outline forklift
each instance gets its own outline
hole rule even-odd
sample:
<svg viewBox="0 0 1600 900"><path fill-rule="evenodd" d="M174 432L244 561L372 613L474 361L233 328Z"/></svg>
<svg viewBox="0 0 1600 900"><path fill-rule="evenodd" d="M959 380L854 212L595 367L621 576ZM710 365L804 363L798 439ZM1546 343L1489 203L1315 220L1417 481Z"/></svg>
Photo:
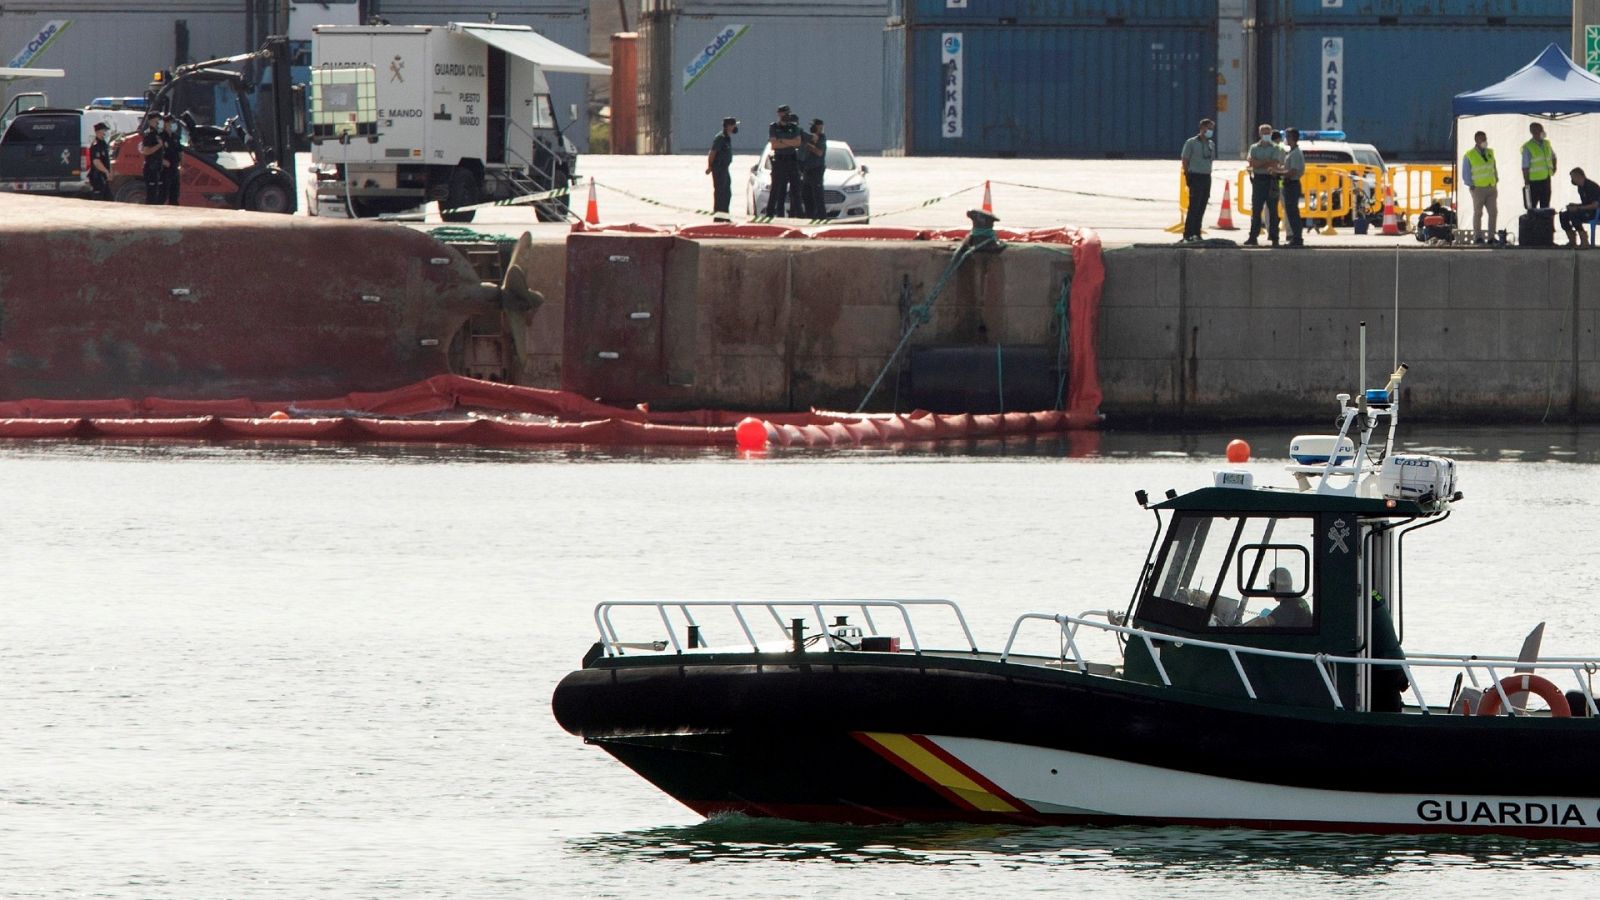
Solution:
<svg viewBox="0 0 1600 900"><path fill-rule="evenodd" d="M303 88L291 84L289 40L273 35L255 52L190 64L157 73L146 94L149 112L173 115L179 123L183 152L180 173L180 206L291 213L297 208L292 147L305 130ZM112 194L118 202L143 203L146 197L139 133L122 137L112 146Z"/></svg>

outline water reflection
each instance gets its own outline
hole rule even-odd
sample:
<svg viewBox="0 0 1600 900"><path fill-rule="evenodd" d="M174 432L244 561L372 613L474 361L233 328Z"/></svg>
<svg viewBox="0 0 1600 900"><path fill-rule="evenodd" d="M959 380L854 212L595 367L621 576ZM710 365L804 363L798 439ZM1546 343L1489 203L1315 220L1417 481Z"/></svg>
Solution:
<svg viewBox="0 0 1600 900"><path fill-rule="evenodd" d="M577 837L567 843L577 853L615 857L619 862L745 863L767 861L818 861L849 865L874 865L1043 867L1152 876L1164 879L1311 871L1341 877L1366 878L1416 871L1482 869L1600 871L1600 848L1561 842L1488 837L1341 835L1168 827L1073 828L987 825L841 826L733 816L717 817L692 825Z"/></svg>

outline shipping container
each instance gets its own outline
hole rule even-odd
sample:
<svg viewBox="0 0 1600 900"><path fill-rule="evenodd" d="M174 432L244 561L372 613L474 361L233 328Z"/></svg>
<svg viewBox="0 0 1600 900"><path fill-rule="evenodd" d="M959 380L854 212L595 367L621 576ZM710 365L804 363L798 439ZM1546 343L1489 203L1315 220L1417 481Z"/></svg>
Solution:
<svg viewBox="0 0 1600 900"><path fill-rule="evenodd" d="M155 72L184 63L233 55L246 50L247 15L237 0L175 0L156 4L147 0L72 0L65 2L40 1L27 4L27 11L0 9L0 66L8 63L54 26L54 39L28 61L27 66L65 69L65 77L12 82L6 85L6 94L36 90L47 93L53 106L77 107L103 96L143 96Z"/></svg>
<svg viewBox="0 0 1600 900"><path fill-rule="evenodd" d="M1264 28L1259 33L1257 120L1288 126L1345 131L1350 141L1375 144L1386 158L1448 162L1453 155L1451 100L1455 94L1483 87L1521 68L1552 42L1564 47L1570 39L1570 25L1432 26L1351 25L1335 23Z"/></svg>
<svg viewBox="0 0 1600 900"><path fill-rule="evenodd" d="M640 151L648 153L704 153L724 116L737 116L743 124L733 141L736 153L758 153L767 140L767 128L779 104L789 104L805 125L813 116L825 120L828 137L848 142L857 153L876 153L882 149L883 24L886 11L884 0L817 3L741 2L735 3L646 0L640 17L639 104Z"/></svg>
<svg viewBox="0 0 1600 900"><path fill-rule="evenodd" d="M469 4L448 0L367 0L372 12L394 25L443 25L450 22L494 22L499 24L527 26L564 47L586 56L590 50L589 6L586 0L537 0L531 3L512 0L476 0ZM581 75L550 72L547 77L556 111L566 136L582 152L588 149L590 113L590 77Z"/></svg>
<svg viewBox="0 0 1600 900"><path fill-rule="evenodd" d="M885 97L886 121L886 134L902 137L892 148L910 155L1032 157L1175 157L1201 117L1214 115L1217 101L1216 57L1217 39L1214 21L1182 25L1050 26L947 26L891 27L884 44L895 46L894 32L904 34L903 84L893 84Z"/></svg>
<svg viewBox="0 0 1600 900"><path fill-rule="evenodd" d="M1549 20L1571 20L1572 0L1257 0L1257 21L1269 24L1338 20L1348 24L1423 24L1436 25L1459 24L1550 24Z"/></svg>
<svg viewBox="0 0 1600 900"><path fill-rule="evenodd" d="M890 0L889 15L891 24L925 25L940 24L1005 25L1051 25L1162 24L1179 21L1214 20L1217 14L1218 0Z"/></svg>

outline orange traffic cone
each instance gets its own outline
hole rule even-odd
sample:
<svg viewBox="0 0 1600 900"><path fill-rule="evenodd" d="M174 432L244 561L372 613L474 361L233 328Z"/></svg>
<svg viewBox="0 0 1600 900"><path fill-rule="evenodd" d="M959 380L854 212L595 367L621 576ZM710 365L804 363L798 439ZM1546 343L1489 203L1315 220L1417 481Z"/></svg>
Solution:
<svg viewBox="0 0 1600 900"><path fill-rule="evenodd" d="M1231 182L1224 181L1224 193L1218 219L1215 227L1220 230L1237 230L1233 221L1231 199Z"/></svg>
<svg viewBox="0 0 1600 900"><path fill-rule="evenodd" d="M593 225L598 225L600 221L597 204L595 182L591 176L589 187L587 206L585 217L585 223Z"/></svg>
<svg viewBox="0 0 1600 900"><path fill-rule="evenodd" d="M993 210L990 183L986 180L984 186L984 190L981 208L982 212L993 215Z"/></svg>
<svg viewBox="0 0 1600 900"><path fill-rule="evenodd" d="M1391 236L1398 236L1400 232L1394 205L1394 198L1393 189L1390 185L1386 190L1383 212L1383 220L1381 234Z"/></svg>

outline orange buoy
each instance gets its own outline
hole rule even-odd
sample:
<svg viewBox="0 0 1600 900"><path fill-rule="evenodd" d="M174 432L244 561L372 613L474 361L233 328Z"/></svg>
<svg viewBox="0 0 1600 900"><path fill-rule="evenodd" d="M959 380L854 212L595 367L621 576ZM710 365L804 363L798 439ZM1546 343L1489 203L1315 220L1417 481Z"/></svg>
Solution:
<svg viewBox="0 0 1600 900"><path fill-rule="evenodd" d="M753 417L746 417L735 426L736 447L741 450L763 450L768 444L768 435L765 423Z"/></svg>
<svg viewBox="0 0 1600 900"><path fill-rule="evenodd" d="M1241 439L1233 439L1226 445L1226 457L1229 462L1237 464L1249 462L1251 449L1248 443Z"/></svg>
<svg viewBox="0 0 1600 900"><path fill-rule="evenodd" d="M290 415L286 412L282 410L278 410L271 413L267 418L273 420L282 420L289 419Z"/></svg>

